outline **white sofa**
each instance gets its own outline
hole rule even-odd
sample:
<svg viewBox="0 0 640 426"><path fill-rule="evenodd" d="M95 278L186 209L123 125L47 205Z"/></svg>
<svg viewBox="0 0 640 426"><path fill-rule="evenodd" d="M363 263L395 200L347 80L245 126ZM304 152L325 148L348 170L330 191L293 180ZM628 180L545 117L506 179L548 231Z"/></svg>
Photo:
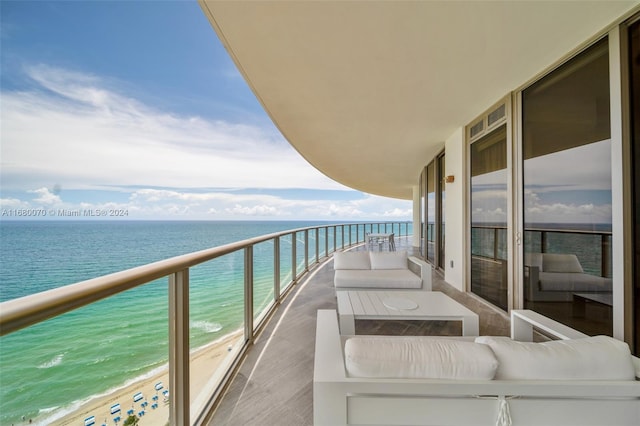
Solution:
<svg viewBox="0 0 640 426"><path fill-rule="evenodd" d="M528 301L572 301L573 293L610 293L612 289L612 279L593 275L585 273L576 255L572 254L537 253L525 253L525 262L529 283L528 290L525 296Z"/></svg>
<svg viewBox="0 0 640 426"><path fill-rule="evenodd" d="M315 425L561 425L638 425L640 418L640 383L634 376L639 374L638 359L631 356L627 344L605 336L542 343L520 342L504 337L454 338L387 336L340 336L335 310L318 310L314 374L314 421ZM559 324L563 334L581 335L564 331L569 328ZM548 318L545 324L558 324Z"/></svg>
<svg viewBox="0 0 640 426"><path fill-rule="evenodd" d="M349 251L345 252L335 252L334 257L334 285L337 290L371 290L375 289L394 290L422 290L431 291L432 287L431 272L431 266L418 258L408 255L406 251L379 252L373 251Z"/></svg>

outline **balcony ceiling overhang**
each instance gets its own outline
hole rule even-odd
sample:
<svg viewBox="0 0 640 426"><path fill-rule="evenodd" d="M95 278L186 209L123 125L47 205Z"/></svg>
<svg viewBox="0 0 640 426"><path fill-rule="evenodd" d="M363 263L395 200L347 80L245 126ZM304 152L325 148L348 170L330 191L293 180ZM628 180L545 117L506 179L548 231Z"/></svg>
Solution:
<svg viewBox="0 0 640 426"><path fill-rule="evenodd" d="M622 15L638 5L639 1L375 1L235 1L199 0L203 10L240 71L268 114L291 145L311 164L332 179L354 189L383 196L410 199L422 168L444 145L444 141L501 98L594 37Z"/></svg>

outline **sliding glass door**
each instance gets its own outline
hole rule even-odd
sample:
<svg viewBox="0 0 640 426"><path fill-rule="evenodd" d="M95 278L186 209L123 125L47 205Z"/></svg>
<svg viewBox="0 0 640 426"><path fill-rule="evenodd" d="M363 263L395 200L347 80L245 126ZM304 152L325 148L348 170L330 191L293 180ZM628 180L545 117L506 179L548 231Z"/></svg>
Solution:
<svg viewBox="0 0 640 426"><path fill-rule="evenodd" d="M508 200L507 137L507 124L503 125L473 142L470 147L470 165L471 187L470 193L471 239L471 291L481 297L504 310L508 310L508 252L507 248Z"/></svg>
<svg viewBox="0 0 640 426"><path fill-rule="evenodd" d="M444 213L445 203L445 186L444 182L445 164L445 154L441 153L428 164L423 171L420 181L421 189L421 218L424 228L421 236L424 244L421 243L421 252L428 261L438 268L444 268L445 251L444 247L445 243L445 217Z"/></svg>
<svg viewBox="0 0 640 426"><path fill-rule="evenodd" d="M605 38L530 86L522 92L522 143L524 250L524 306L576 328L588 334L612 334L612 299L611 258L612 218L611 165L611 147L608 42Z"/></svg>
<svg viewBox="0 0 640 426"><path fill-rule="evenodd" d="M632 183L633 187L634 205L633 219L634 225L634 284L632 290L632 312L634 351L636 355L640 354L640 20L629 27L629 61L630 67L629 71L630 91L631 143L633 159L633 178Z"/></svg>
<svg viewBox="0 0 640 426"><path fill-rule="evenodd" d="M439 233L438 234L438 259L437 266L442 269L444 269L446 256L445 255L445 238L446 234L445 229L445 209L446 205L445 164L445 155L443 152L437 159L437 165L438 200L437 205L438 214L437 216Z"/></svg>
<svg viewBox="0 0 640 426"><path fill-rule="evenodd" d="M427 260L435 265L436 247L436 205L435 162L431 161L426 169L426 215L427 219L426 228L426 246Z"/></svg>

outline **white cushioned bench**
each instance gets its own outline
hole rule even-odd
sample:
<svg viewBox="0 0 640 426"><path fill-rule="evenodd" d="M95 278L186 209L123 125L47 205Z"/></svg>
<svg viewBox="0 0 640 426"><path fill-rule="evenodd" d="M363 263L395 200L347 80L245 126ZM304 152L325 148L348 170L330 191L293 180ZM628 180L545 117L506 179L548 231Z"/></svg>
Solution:
<svg viewBox="0 0 640 426"><path fill-rule="evenodd" d="M626 344L606 336L600 336L540 343L521 342L505 337L450 338L417 336L340 336L336 312L332 310L318 310L314 375L314 425L480 425L637 425L640 418L640 383L635 377L640 369Z"/></svg>
<svg viewBox="0 0 640 426"><path fill-rule="evenodd" d="M583 268L575 254L535 253L525 253L525 262L529 284L525 297L531 301L572 301L573 293L610 293L612 289L612 279L588 274L584 272Z"/></svg>
<svg viewBox="0 0 640 426"><path fill-rule="evenodd" d="M410 289L431 291L432 287L431 274L431 266L418 258L408 255L406 251L385 252L363 251L348 251L346 252L335 252L334 257L334 285L337 290L371 290L376 289L395 290L406 290Z"/></svg>

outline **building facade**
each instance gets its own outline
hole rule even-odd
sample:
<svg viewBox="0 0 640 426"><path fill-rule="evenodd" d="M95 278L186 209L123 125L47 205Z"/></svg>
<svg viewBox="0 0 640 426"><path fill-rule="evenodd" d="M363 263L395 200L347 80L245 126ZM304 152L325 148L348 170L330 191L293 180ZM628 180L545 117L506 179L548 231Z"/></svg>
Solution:
<svg viewBox="0 0 640 426"><path fill-rule="evenodd" d="M441 151L427 160L418 182L414 205L420 212L420 248L423 256L444 273L446 281L463 291L471 292L505 312L513 308L535 310L590 334L608 334L628 342L637 354L640 348L640 248L638 204L640 199L638 160L640 147L640 24L638 16L624 15L540 74L524 82L450 136Z"/></svg>

